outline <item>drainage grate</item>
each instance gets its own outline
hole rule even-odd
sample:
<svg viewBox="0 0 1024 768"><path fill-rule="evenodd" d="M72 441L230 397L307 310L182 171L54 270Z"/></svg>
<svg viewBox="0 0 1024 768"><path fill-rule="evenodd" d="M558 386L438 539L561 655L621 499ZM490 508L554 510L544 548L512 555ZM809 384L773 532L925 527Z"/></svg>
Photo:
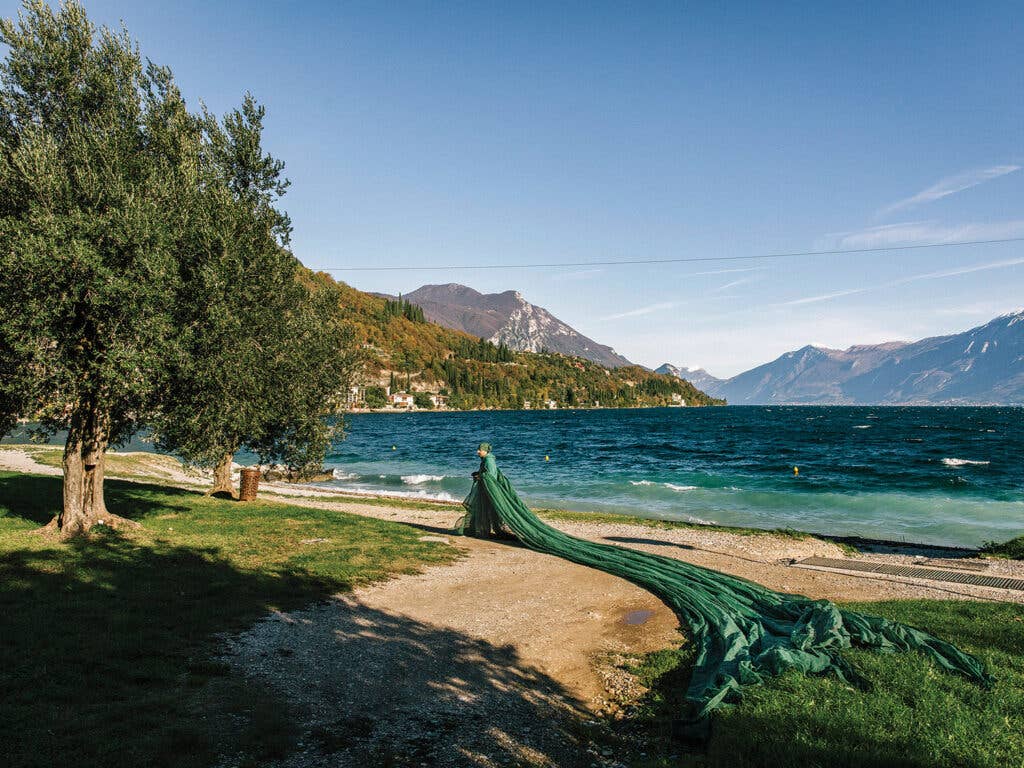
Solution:
<svg viewBox="0 0 1024 768"><path fill-rule="evenodd" d="M810 557L793 564L797 567L808 567L882 574L936 581L948 582L1004 589L1024 591L1024 579L1005 578L966 572L959 572L916 566L893 565L882 563L815 557Z"/></svg>
<svg viewBox="0 0 1024 768"><path fill-rule="evenodd" d="M942 558L931 558L917 562L919 565L934 566L944 568L950 568L974 571L983 571L989 569L989 563L969 560L958 560Z"/></svg>

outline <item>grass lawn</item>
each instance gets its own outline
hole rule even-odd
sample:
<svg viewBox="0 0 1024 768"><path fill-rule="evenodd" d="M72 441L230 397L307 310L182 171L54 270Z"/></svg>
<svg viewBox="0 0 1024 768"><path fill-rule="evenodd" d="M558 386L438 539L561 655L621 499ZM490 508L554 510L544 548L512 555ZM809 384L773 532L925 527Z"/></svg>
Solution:
<svg viewBox="0 0 1024 768"><path fill-rule="evenodd" d="M747 766L847 768L852 766L929 768L943 766L1002 768L1024 765L1024 605L949 601L903 601L852 605L848 607L912 624L948 639L985 660L998 682L990 692L942 671L918 654L887 655L868 651L849 651L848 658L874 685L872 692L860 692L831 677L809 678L791 672L763 686L746 689L742 703L718 711L706 751L695 754L672 742L670 719L679 708L690 671L686 656L667 650L640 658L630 669L650 690L632 719L615 727L624 736L639 736L647 757L639 758L634 747L630 768L694 765L739 768Z"/></svg>
<svg viewBox="0 0 1024 768"><path fill-rule="evenodd" d="M4 766L208 766L223 749L236 756L233 765L257 765L288 750L296 737L287 708L267 691L259 690L213 658L218 634L240 630L273 609L289 610L371 581L454 559L458 551L442 543L419 541L422 532L410 527L341 513L277 503L235 503L172 488L115 481L107 482L108 509L142 523L143 530L125 535L102 527L87 541L59 545L32 532L51 519L60 504L60 478L0 473L0 685L2 689L0 740Z"/></svg>

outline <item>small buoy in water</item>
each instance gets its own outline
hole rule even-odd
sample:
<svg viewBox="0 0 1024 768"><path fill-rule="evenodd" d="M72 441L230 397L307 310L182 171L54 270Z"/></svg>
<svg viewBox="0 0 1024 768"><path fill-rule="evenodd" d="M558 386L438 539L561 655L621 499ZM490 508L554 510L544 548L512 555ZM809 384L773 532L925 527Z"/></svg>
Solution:
<svg viewBox="0 0 1024 768"><path fill-rule="evenodd" d="M391 450L395 451L396 450L396 446L393 445L391 448Z"/></svg>
<svg viewBox="0 0 1024 768"><path fill-rule="evenodd" d="M793 472L794 476L798 476L799 474L799 467L795 466L793 468Z"/></svg>
<svg viewBox="0 0 1024 768"><path fill-rule="evenodd" d="M549 461L549 455L545 455L544 459L545 461Z"/></svg>

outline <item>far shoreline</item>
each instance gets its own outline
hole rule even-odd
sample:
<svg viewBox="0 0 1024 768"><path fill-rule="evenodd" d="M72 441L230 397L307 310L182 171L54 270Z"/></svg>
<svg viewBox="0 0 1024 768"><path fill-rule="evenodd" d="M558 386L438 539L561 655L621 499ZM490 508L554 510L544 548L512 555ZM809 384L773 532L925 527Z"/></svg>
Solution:
<svg viewBox="0 0 1024 768"><path fill-rule="evenodd" d="M348 409L331 415L337 417L352 414L404 414L421 413L444 414L490 412L519 413L549 413L561 411L583 412L600 411L698 410L709 409L770 408L828 408L927 409L955 408L960 409L985 409L989 408L1012 409L1024 409L1024 403L938 403L862 404L838 403L783 403L741 404L726 403L703 406L672 406L668 405L650 406L580 407L563 407L552 409L530 408L482 408L460 409L385 408L375 409Z"/></svg>

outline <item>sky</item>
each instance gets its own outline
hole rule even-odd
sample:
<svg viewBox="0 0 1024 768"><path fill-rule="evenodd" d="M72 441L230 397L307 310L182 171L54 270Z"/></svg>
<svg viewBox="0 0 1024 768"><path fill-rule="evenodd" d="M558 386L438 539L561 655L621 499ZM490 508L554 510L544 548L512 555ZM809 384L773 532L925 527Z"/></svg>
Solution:
<svg viewBox="0 0 1024 768"><path fill-rule="evenodd" d="M172 68L187 98L223 114L249 90L267 107L265 146L285 163L292 186L283 202L294 222L293 249L301 260L365 291L408 292L424 284L458 282L488 293L515 289L583 333L650 367L669 362L727 377L810 343L834 347L955 333L1024 306L1024 242L850 254L649 265L515 269L515 264L735 257L810 251L862 249L1024 237L1024 13L1017 3L861 3L339 2L210 2L140 3L91 0L84 5L97 23L126 26L148 58ZM341 271L348 267L413 267L394 271ZM0 0L0 15L12 16L19 4Z"/></svg>

